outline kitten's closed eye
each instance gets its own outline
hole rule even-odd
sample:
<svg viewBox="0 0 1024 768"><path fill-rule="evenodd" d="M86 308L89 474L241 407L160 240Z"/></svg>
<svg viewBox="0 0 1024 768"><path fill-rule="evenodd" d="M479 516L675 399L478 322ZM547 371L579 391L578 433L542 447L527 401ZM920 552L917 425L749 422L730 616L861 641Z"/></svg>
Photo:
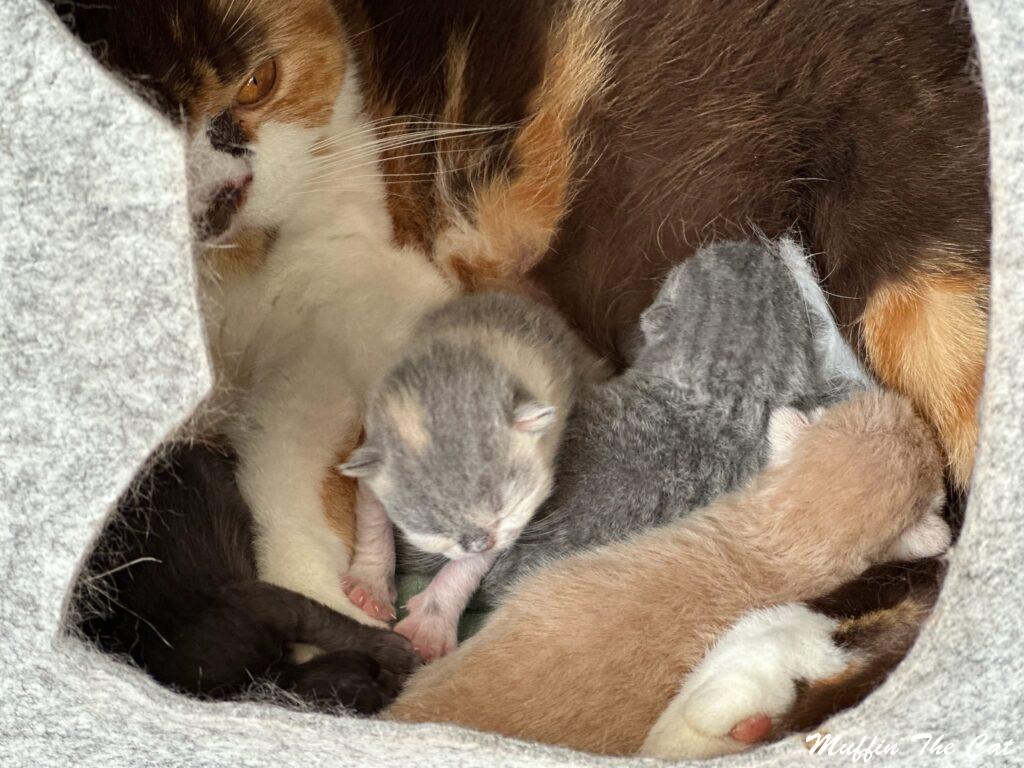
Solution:
<svg viewBox="0 0 1024 768"><path fill-rule="evenodd" d="M243 107L253 107L265 101L274 91L278 78L277 62L273 57L261 63L239 90L236 96L236 104Z"/></svg>

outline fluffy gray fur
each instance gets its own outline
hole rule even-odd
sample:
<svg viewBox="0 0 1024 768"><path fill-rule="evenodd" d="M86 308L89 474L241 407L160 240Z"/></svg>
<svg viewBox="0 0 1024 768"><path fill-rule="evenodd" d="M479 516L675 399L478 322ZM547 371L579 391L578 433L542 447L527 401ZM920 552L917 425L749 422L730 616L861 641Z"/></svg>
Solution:
<svg viewBox="0 0 1024 768"><path fill-rule="evenodd" d="M391 519L417 549L456 557L510 545L551 490L556 456L563 427L581 378L596 377L601 366L555 311L518 296L498 293L463 297L428 315L418 328L409 349L379 387L366 413L366 443L340 469L344 474L361 478L379 498Z"/></svg>
<svg viewBox="0 0 1024 768"><path fill-rule="evenodd" d="M653 303L641 316L641 343L630 369L611 381L585 386L577 399L559 451L555 490L511 549L503 550L483 582L483 599L494 602L513 581L536 566L581 549L623 539L636 532L671 521L733 489L762 468L767 458L767 426L771 412L787 405L807 410L833 401L870 382L837 327L805 254L794 242L787 240L776 243L721 243L704 248L669 274Z"/></svg>

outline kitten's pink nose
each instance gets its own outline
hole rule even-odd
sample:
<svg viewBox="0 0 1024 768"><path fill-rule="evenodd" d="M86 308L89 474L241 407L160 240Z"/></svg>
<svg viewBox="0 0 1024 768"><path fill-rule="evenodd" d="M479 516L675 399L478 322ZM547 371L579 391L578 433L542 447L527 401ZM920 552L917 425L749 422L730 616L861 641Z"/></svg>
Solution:
<svg viewBox="0 0 1024 768"><path fill-rule="evenodd" d="M474 553L479 553L487 551L493 548L495 540L493 535L485 531L481 531L473 534L465 534L460 538L459 543L464 551Z"/></svg>

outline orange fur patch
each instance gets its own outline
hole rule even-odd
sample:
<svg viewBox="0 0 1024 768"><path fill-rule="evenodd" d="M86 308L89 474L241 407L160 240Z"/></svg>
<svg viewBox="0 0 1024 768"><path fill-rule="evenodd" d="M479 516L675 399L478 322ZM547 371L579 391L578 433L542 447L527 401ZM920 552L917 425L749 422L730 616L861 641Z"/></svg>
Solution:
<svg viewBox="0 0 1024 768"><path fill-rule="evenodd" d="M981 274L957 273L923 273L881 285L869 299L861 320L867 356L883 383L907 394L935 427L947 456L954 481L963 489L969 482L978 435L977 411L983 382L987 333L988 278Z"/></svg>
<svg viewBox="0 0 1024 768"><path fill-rule="evenodd" d="M551 46L542 80L531 100L531 117L512 142L512 171L483 183L473 192L470 206L472 223L454 206L448 206L449 227L439 235L435 248L436 261L469 288L496 287L512 278L523 275L543 257L569 204L577 151L576 121L585 105L600 93L606 81L606 38L608 24L616 3L605 0L583 0L575 4L568 16L560 20L551 36ZM453 72L459 72L456 57Z"/></svg>
<svg viewBox="0 0 1024 768"><path fill-rule="evenodd" d="M361 432L350 438L336 452L335 459L330 466L326 468L324 479L321 489L321 497L326 517L332 529L346 545L351 556L355 542L356 530L356 519L355 515L357 484L355 479L342 476L336 469L337 465L347 461L352 452L362 443L364 436Z"/></svg>

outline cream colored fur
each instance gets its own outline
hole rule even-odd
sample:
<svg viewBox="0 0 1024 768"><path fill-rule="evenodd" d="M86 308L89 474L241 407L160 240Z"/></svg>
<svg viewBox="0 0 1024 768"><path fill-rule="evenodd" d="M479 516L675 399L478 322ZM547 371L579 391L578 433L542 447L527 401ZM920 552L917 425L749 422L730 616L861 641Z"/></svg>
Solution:
<svg viewBox="0 0 1024 768"><path fill-rule="evenodd" d="M229 403L224 428L240 456L238 478L242 494L252 507L257 528L256 553L261 578L297 591L362 621L370 620L343 595L341 579L349 567L351 542L342 541L327 520L321 495L324 479L338 461L337 452L359 432L365 395L389 367L421 315L452 297L453 290L419 252L393 246L383 181L374 163L373 134L361 111L357 84L351 68L328 126L316 129L269 123L261 128L254 167L256 180L269 178L286 191L292 214L278 228L275 244L261 268L248 274L210 276L207 286L207 314L214 355L223 378L218 406ZM333 151L360 158L358 171L329 185L315 184L310 170L313 144L331 139ZM262 224L262 192L258 190L243 214ZM307 164L287 165L297 155Z"/></svg>
<svg viewBox="0 0 1024 768"><path fill-rule="evenodd" d="M892 553L906 531L934 511L934 502L942 487L942 461L930 431L901 396L871 393L834 407L801 430L780 430L795 436L782 461L766 469L746 489L723 498L682 521L634 539L559 561L519 584L483 628L457 652L419 671L386 716L396 720L449 722L523 738L609 754L635 754L689 672L700 661L717 637L753 608L797 601L827 592Z"/></svg>

